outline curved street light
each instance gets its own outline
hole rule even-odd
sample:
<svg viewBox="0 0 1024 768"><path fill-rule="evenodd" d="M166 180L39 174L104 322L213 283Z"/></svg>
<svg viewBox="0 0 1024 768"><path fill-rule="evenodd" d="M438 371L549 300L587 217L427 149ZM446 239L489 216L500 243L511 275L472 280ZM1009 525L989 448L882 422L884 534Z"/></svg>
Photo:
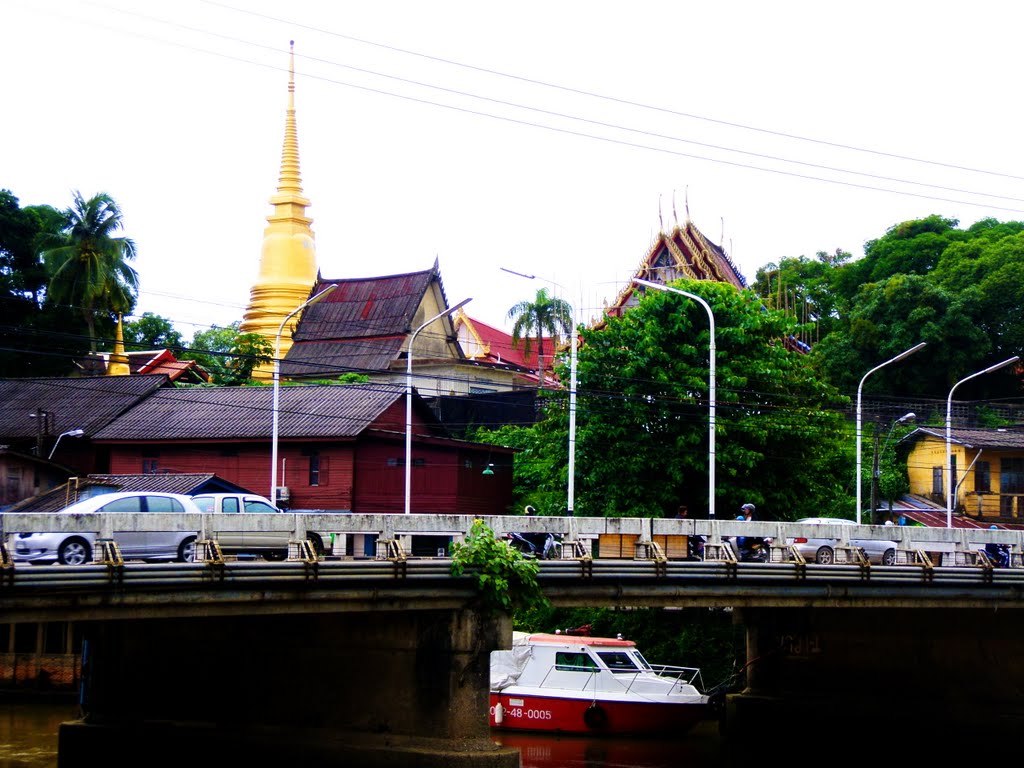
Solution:
<svg viewBox="0 0 1024 768"><path fill-rule="evenodd" d="M467 298L455 305L435 315L416 328L411 335L407 347L406 402L405 468L404 514L411 514L411 476L412 454L412 379L413 345L418 334L425 328L437 320L453 313L470 302L472 298Z"/></svg>
<svg viewBox="0 0 1024 768"><path fill-rule="evenodd" d="M634 278L633 283L658 290L679 294L698 302L705 310L708 316L710 329L709 356L709 437L708 468L709 476L708 504L709 518L715 518L715 447L716 425L716 385L715 381L716 369L715 322L711 307L704 299L697 295L680 289L661 284Z"/></svg>
<svg viewBox="0 0 1024 768"><path fill-rule="evenodd" d="M950 391L947 400L947 407L945 427L947 496L947 507L946 511L947 523L946 528L952 528L952 515L954 484L951 449L951 407L953 394L960 385L976 377L998 370L1019 360L1019 356L1015 356L972 374L957 382Z"/></svg>
<svg viewBox="0 0 1024 768"><path fill-rule="evenodd" d="M316 294L285 316L280 325L275 340L273 375L272 435L271 458L271 472L270 499L273 505L277 507L277 499L276 495L279 418L279 390L280 368L280 341L285 327L289 320L307 307L317 302L337 288L337 284L332 284Z"/></svg>
<svg viewBox="0 0 1024 768"><path fill-rule="evenodd" d="M48 457L48 460L51 460L56 452L57 448L62 437L66 436L73 437L81 437L85 434L82 428L76 428L62 433L58 436Z"/></svg>
<svg viewBox="0 0 1024 768"><path fill-rule="evenodd" d="M567 480L567 499L566 512L567 516L574 516L575 480L575 462L577 399L577 374L579 335L577 319L578 308L573 305L573 317L572 344L570 358L569 421ZM539 278L535 275L522 273L505 267L499 267L500 270L529 280L539 279L568 292L566 287L552 280L544 278ZM543 382L543 372L540 378Z"/></svg>
<svg viewBox="0 0 1024 768"><path fill-rule="evenodd" d="M921 342L915 346L884 362L870 370L861 378L857 391L856 422L856 472L855 477L856 499L856 522L861 525L862 513L862 494L861 483L862 461L861 455L862 437L862 411L861 400L863 384L871 374L888 365L904 358L926 346L926 342Z"/></svg>

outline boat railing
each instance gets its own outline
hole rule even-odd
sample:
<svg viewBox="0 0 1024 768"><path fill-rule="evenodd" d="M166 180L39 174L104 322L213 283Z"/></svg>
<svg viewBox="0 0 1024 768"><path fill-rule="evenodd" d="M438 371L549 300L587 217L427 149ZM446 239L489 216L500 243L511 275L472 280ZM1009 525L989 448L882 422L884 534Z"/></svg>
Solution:
<svg viewBox="0 0 1024 768"><path fill-rule="evenodd" d="M699 690L704 690L700 670L699 668L686 667L666 665L655 665L651 664L650 670L660 676L669 677L673 677L685 684L693 685Z"/></svg>
<svg viewBox="0 0 1024 768"><path fill-rule="evenodd" d="M693 685L699 692L704 690L700 670L695 668L665 665L649 665L649 668L627 671L606 669L589 665L555 664L549 667L539 686L544 687L553 672L585 672L580 677L580 690L585 691L591 687L595 693L599 690L598 681L603 678L614 683L614 688L621 686L628 693L638 681L644 679L645 675L655 674L661 677L672 678L684 685ZM670 695L678 686L674 686L666 690L666 695ZM559 687L568 688L562 680L558 682L563 683Z"/></svg>

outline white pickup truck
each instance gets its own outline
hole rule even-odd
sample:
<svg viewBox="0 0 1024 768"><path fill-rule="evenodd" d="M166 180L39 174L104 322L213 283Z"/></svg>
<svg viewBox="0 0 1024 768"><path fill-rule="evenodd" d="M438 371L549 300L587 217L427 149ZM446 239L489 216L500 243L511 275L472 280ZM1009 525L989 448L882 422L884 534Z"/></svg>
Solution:
<svg viewBox="0 0 1024 768"><path fill-rule="evenodd" d="M222 551L226 554L236 554L258 555L269 561L284 560L288 554L288 548L291 536L280 531L261 531L229 532L225 531L217 534L217 539ZM209 513L240 514L282 514L283 510L279 509L264 497L252 494L240 493L205 493L192 496L192 499L202 512ZM307 536L317 554L321 555L325 552L323 535L310 531Z"/></svg>

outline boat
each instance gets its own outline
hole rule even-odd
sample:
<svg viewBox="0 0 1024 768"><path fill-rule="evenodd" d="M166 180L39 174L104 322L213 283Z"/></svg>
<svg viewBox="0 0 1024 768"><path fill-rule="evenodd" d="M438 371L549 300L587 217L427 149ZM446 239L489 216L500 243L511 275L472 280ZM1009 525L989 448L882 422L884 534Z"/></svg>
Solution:
<svg viewBox="0 0 1024 768"><path fill-rule="evenodd" d="M498 730L551 731L572 734L655 735L684 733L709 715L709 698L698 689L701 674L697 668L650 665L630 639L563 634L514 632L511 650L492 651L490 666L490 726Z"/></svg>

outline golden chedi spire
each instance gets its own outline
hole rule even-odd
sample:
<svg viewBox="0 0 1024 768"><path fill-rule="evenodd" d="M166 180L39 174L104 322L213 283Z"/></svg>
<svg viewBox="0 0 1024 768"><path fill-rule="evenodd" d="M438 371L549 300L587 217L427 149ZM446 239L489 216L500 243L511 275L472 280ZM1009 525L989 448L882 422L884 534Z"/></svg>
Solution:
<svg viewBox="0 0 1024 768"><path fill-rule="evenodd" d="M124 346L122 316L119 312L115 338L114 348L108 359L106 374L110 376L125 376L130 375L130 370Z"/></svg>
<svg viewBox="0 0 1024 768"><path fill-rule="evenodd" d="M250 300L240 327L242 333L260 333L274 346L283 320L307 300L318 275L313 231L309 228L313 220L306 216L306 208L310 203L302 194L294 100L295 83L294 44L292 40L285 133L277 193L269 199L274 208L265 230L258 278L251 290ZM280 337L280 356L284 358L292 343L291 334L298 317L292 319ZM269 363L254 371L254 377L268 379L272 376L273 364Z"/></svg>

